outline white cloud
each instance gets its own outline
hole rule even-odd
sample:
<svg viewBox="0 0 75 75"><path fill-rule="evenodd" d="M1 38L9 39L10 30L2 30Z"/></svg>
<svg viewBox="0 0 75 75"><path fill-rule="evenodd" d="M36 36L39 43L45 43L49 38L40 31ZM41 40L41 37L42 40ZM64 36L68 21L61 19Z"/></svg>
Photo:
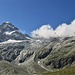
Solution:
<svg viewBox="0 0 75 75"><path fill-rule="evenodd" d="M30 33L32 33L32 37L37 38L42 38L40 37L47 38L47 39L51 37L56 37L69 36L75 36L75 20L74 20L70 23L72 24L67 25L69 24L64 23L58 26L55 30L49 25L44 25L40 27L40 28L35 30Z"/></svg>

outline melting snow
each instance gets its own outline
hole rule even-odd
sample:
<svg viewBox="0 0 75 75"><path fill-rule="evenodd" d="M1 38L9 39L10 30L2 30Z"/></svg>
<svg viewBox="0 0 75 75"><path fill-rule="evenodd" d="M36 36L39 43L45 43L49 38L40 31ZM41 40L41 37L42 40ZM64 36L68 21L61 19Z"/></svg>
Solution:
<svg viewBox="0 0 75 75"><path fill-rule="evenodd" d="M15 32L17 31L10 31L12 32L6 31L8 32L4 32L4 34L9 35L10 35Z"/></svg>
<svg viewBox="0 0 75 75"><path fill-rule="evenodd" d="M23 40L14 40L10 39L7 41L1 42L0 44L12 43L19 42L23 42Z"/></svg>
<svg viewBox="0 0 75 75"><path fill-rule="evenodd" d="M7 21L6 23L11 23Z"/></svg>
<svg viewBox="0 0 75 75"><path fill-rule="evenodd" d="M25 38L29 39L31 38L27 37Z"/></svg>

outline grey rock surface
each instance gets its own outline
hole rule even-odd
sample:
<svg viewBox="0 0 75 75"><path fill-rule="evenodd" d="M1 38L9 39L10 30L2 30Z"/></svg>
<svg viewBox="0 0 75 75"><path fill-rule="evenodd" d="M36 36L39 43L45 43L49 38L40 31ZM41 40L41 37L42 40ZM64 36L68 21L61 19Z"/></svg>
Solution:
<svg viewBox="0 0 75 75"><path fill-rule="evenodd" d="M43 72L50 71L54 71L65 68L66 67L75 65L75 36L69 37L52 37L48 39L43 39L45 38L38 39L40 38L36 39L32 38L26 34L21 34L23 33L19 32L19 29L14 26L9 22L9 23L6 22L1 25L0 26L0 75L19 75L17 74L24 75L39 75ZM15 40L17 41L15 42L10 42L6 43L4 42L10 40L8 39ZM20 42L16 42L19 40L21 40ZM31 39L28 39L29 38Z"/></svg>
<svg viewBox="0 0 75 75"><path fill-rule="evenodd" d="M20 30L11 23L9 22L5 22L1 24L0 27L0 42L6 41L10 39L19 40L27 40L29 38L30 38L30 36L26 34L24 36L24 34L20 32ZM28 38L27 38L27 37L28 37Z"/></svg>

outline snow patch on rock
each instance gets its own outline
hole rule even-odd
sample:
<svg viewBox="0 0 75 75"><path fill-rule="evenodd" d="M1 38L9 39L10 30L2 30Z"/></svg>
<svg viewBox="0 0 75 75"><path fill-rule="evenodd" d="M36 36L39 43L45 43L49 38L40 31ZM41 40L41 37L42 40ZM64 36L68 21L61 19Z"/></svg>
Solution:
<svg viewBox="0 0 75 75"><path fill-rule="evenodd" d="M23 42L23 40L14 40L10 39L8 40L0 43L1 44L12 43L19 42Z"/></svg>
<svg viewBox="0 0 75 75"><path fill-rule="evenodd" d="M17 31L10 31L12 32L6 31L8 32L4 32L4 34L9 35L10 35L15 32Z"/></svg>

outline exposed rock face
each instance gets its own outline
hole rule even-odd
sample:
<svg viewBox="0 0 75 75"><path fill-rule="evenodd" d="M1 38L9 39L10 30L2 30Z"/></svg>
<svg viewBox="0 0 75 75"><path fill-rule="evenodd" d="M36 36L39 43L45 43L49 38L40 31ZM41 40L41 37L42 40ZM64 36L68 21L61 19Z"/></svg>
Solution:
<svg viewBox="0 0 75 75"><path fill-rule="evenodd" d="M6 74L7 72L7 75L11 75L9 74L11 73L15 75L20 74L22 75L22 72L27 75L27 74L30 75L36 74L40 75L41 72L50 71L52 71L64 68L68 66L70 66L75 65L75 36L73 37L59 37L61 38L57 37L55 39L55 37L48 39L33 39L29 36L26 33L25 35L20 32L18 28L14 27L10 22L6 22L1 25L0 26L0 65L1 63L0 67L0 73L1 75L5 73ZM7 64L7 66L5 65L6 66L1 66L3 64ZM10 41L11 42L8 41L9 39L13 40L12 42ZM17 70L18 68L21 72L21 73ZM10 69L9 67L10 65ZM21 66L21 70L20 68ZM2 73L3 71L4 73ZM14 41L15 40L17 41ZM19 41L20 40L22 41ZM23 70L24 69L26 70Z"/></svg>
<svg viewBox="0 0 75 75"><path fill-rule="evenodd" d="M15 27L12 23L8 22L4 22L4 24L3 22L1 26L0 24L0 40L1 42L6 41L10 39L19 40L27 40L28 38L27 37L31 38L26 34L27 35L25 35L20 32L18 28Z"/></svg>
<svg viewBox="0 0 75 75"><path fill-rule="evenodd" d="M19 55L16 59L16 60L20 62L17 63L22 63L28 60L34 53L33 51L23 50L22 50Z"/></svg>
<svg viewBox="0 0 75 75"><path fill-rule="evenodd" d="M10 43L4 44L0 44L0 60L3 60L1 59L6 60L10 62L16 59L16 58L24 48L25 50L29 45L29 43L25 41L26 42L14 43Z"/></svg>
<svg viewBox="0 0 75 75"><path fill-rule="evenodd" d="M49 69L53 68L51 69L55 68L53 69L58 69L66 67L72 65L74 65L75 61L75 37L73 37L66 40L64 40L57 42L51 42L46 46L39 50L40 51L36 54L35 59L38 61L36 62L40 61L40 63L39 64L44 66L45 68Z"/></svg>

